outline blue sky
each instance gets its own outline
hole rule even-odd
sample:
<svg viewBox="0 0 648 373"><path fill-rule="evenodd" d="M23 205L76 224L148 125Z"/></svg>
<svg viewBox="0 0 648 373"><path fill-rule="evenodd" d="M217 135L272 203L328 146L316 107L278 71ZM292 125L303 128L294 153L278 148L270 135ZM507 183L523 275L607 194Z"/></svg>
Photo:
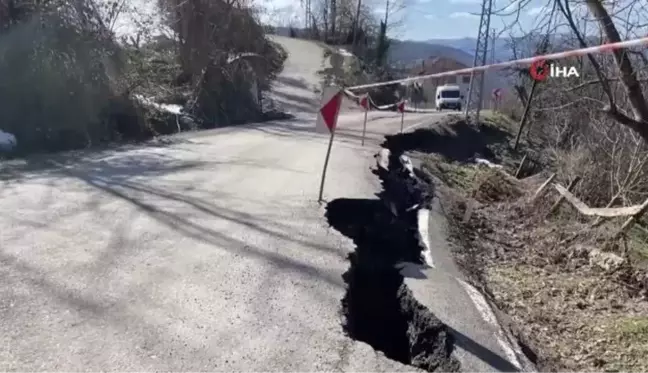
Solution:
<svg viewBox="0 0 648 373"><path fill-rule="evenodd" d="M411 0L405 10L403 15L406 27L400 33L403 38L415 40L423 40L435 38L451 38L476 37L479 23L479 14L481 10L481 0ZM522 27L527 28L532 27L546 1L540 0L524 1L524 6L519 13L519 21ZM517 14L518 6L517 1L507 0L493 0L495 9ZM491 20L491 27L497 29L503 29L504 21L511 23L516 17L512 14L506 17L494 16Z"/></svg>
<svg viewBox="0 0 648 373"><path fill-rule="evenodd" d="M476 36L479 20L478 14L481 8L481 0L391 0L392 4L399 1L406 2L405 9L389 17L400 18L403 24L392 36L400 39L423 40L435 38L453 38L472 37ZM495 9L516 13L520 3L524 5L520 13L520 24L525 28L530 27L542 12L542 6L549 0L493 0ZM271 17L279 20L278 23L286 23L290 17L286 15L292 13L294 21L299 22L301 13L298 0L264 0L268 8L275 9ZM386 0L362 0L368 5L374 9L377 14L384 14ZM503 28L503 19L510 23L514 16L513 15L506 17L493 17L491 28Z"/></svg>
<svg viewBox="0 0 648 373"><path fill-rule="evenodd" d="M405 2L405 8L397 14L390 15L390 19L402 19L402 26L392 32L390 36L395 38L415 40L446 39L469 37L476 37L482 0L390 0L392 4L396 2ZM491 28L501 32L504 31L503 36L524 34L540 25L546 30L546 25L551 9L552 0L494 0L494 9L500 15L492 15ZM608 9L614 16L616 24L625 39L633 38L637 35L644 36L648 34L648 1L620 0L609 1L608 4L615 4L616 10L608 5ZM300 0L250 0L263 8L262 19L266 23L286 26L290 24L302 25L303 11L300 6ZM137 10L137 15L126 15L119 20L116 31L121 34L126 34L134 29L132 18L138 18L143 14L155 15L155 2L150 0L131 0L133 5ZM581 1L572 1L572 9L576 19L589 18L587 33L595 33L598 28ZM361 0L381 17L384 13L386 0ZM643 24L642 28L634 28L631 35L623 35L625 19L631 24ZM515 23L513 28L505 27Z"/></svg>
<svg viewBox="0 0 648 373"><path fill-rule="evenodd" d="M400 1L406 1L405 9L392 17L398 17L403 20L403 26L390 36L401 39L420 40L471 37L476 37L482 0L389 0L393 3ZM535 28L539 25L546 25L551 9L552 0L493 0L494 8L501 15L493 15L491 22L491 28L500 31L506 29L506 34L521 35ZM270 23L280 23L287 24L291 14L295 17L296 24L300 24L298 18L303 12L299 6L299 0L257 0L266 4L266 8L275 10L272 17L282 21ZM639 5L632 8L627 8L618 14L623 18L627 18L626 12L642 20L643 25L647 23L648 5ZM373 8L377 14L384 14L386 0L363 0L363 2ZM577 19L585 17L588 13L582 2L573 2L572 9ZM630 0L615 0L614 2L621 9ZM510 24L516 24L511 29ZM593 30L593 25L587 28Z"/></svg>

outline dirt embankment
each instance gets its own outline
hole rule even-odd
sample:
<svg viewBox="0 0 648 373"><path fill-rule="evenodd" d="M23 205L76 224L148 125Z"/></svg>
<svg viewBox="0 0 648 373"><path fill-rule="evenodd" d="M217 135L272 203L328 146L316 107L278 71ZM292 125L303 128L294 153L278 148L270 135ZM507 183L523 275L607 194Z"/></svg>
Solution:
<svg viewBox="0 0 648 373"><path fill-rule="evenodd" d="M558 196L551 191L532 203L530 198L548 176L543 170L551 167L544 162L541 148L524 147L515 153L510 147L514 134L502 117L476 128L455 119L429 129L422 129L410 134L388 138L391 148L400 147L422 161L421 169L437 178L439 193L449 213L456 242L455 254L457 261L475 286L481 288L501 310L507 314L522 346L542 371L572 370L587 371L648 371L648 276L635 256L623 251L611 237L617 228L619 222L611 221L596 229L591 229L591 221L581 218L568 206L564 206L554 215L547 214ZM538 162L520 171L524 178L514 178L521 158L527 153ZM466 221L466 209L472 205L470 217Z"/></svg>

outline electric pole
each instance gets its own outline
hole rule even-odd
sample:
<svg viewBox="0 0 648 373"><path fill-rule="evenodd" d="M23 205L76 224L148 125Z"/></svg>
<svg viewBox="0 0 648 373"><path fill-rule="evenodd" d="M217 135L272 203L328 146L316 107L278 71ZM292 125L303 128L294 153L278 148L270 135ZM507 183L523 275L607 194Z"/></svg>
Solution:
<svg viewBox="0 0 648 373"><path fill-rule="evenodd" d="M483 66L487 63L488 45L490 34L490 18L492 10L492 0L483 0L474 58L473 67ZM478 125L480 113L483 103L484 75L483 70L471 73L471 76L465 114L466 122L473 122Z"/></svg>

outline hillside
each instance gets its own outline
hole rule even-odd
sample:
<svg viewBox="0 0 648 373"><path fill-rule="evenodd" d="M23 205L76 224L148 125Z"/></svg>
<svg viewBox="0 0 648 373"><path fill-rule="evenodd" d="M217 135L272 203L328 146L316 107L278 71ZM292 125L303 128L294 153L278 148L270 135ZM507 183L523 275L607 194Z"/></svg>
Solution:
<svg viewBox="0 0 648 373"><path fill-rule="evenodd" d="M443 45L453 43L453 39L438 39L440 43L432 43L425 41L394 40L390 48L390 52L389 61L392 66L404 69L410 68L417 64L422 60L432 57L443 57L453 59L466 66L473 66L474 55L463 49L468 47L472 42L472 50L474 50L474 39L468 38L454 40L460 48L455 47L451 45ZM494 88L502 88L506 89L509 85L504 77L500 76L496 73L486 73L485 90L488 95ZM272 33L283 37L287 37L291 34L288 27L274 27ZM296 30L298 34L301 30Z"/></svg>
<svg viewBox="0 0 648 373"><path fill-rule="evenodd" d="M473 55L459 49L449 46L438 44L432 44L427 42L407 41L395 41L391 48L390 60L392 64L403 68L412 67L417 64L422 60L432 57L440 57L451 58L464 65L469 67L473 66L474 59ZM492 90L496 88L504 88L506 91L509 86L505 77L495 72L488 72L486 76L484 88L488 96Z"/></svg>
<svg viewBox="0 0 648 373"><path fill-rule="evenodd" d="M428 58L434 56L441 56L454 59L466 65L472 65L473 60L472 55L461 48L457 48L451 45L446 45L441 43L435 44L426 42L394 40L391 47L390 62L397 64L405 63L406 64L416 60ZM290 37L290 28L277 26L270 29L271 33L278 36ZM294 29L298 35L304 31L300 29Z"/></svg>
<svg viewBox="0 0 648 373"><path fill-rule="evenodd" d="M506 61L514 58L514 54L511 45L511 41L515 43L519 51L522 56L528 56L534 54L535 48L544 38L545 34L536 34L511 39L508 37L503 37L495 39L495 61ZM433 45L437 48L439 46L455 48L468 54L473 55L476 44L476 38L467 37L458 39L429 39L423 42L411 42L414 43L425 43ZM550 37L550 43L555 51L570 49L570 44L574 42L569 35L563 34L555 34ZM599 44L598 36L590 36L587 41L592 45ZM490 39L488 43L493 43ZM489 45L489 50L493 47ZM487 56L490 60L491 55Z"/></svg>
<svg viewBox="0 0 648 373"><path fill-rule="evenodd" d="M474 53L476 45L476 38L465 37L467 38L455 39L429 39L425 41L425 43L458 49L472 56ZM510 59L514 56L511 50L507 45L508 41L503 38L495 39L495 61L505 61Z"/></svg>
<svg viewBox="0 0 648 373"><path fill-rule="evenodd" d="M453 47L437 44L433 44L425 42L409 41L405 41L395 40L390 48L390 62L394 64L407 64L415 61L432 57L442 57L451 58L467 66L471 66L473 62L473 56L463 51Z"/></svg>

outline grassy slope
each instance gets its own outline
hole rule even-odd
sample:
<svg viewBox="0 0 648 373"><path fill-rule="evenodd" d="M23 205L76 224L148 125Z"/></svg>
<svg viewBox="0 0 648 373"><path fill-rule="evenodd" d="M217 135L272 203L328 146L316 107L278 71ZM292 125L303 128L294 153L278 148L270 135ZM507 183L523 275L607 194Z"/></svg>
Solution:
<svg viewBox="0 0 648 373"><path fill-rule="evenodd" d="M591 223L579 218L566 206L558 214L546 220L545 215L557 196L551 192L534 205L525 201L548 176L540 174L518 181L491 169L475 167L470 158L476 153L481 157L493 159L509 173L515 173L523 152L512 152L509 145L515 136L515 125L498 116L485 115L486 126L477 131L461 124L444 124L436 128L419 131L415 136L420 140L415 150L424 154L424 167L443 181L444 197L448 202L456 238L460 243L455 254L459 263L476 284L486 290L494 301L520 327L522 338L539 355L538 362L541 370L613 371L648 371L648 305L645 300L646 284L640 280L647 273L633 264L616 270L603 270L587 250L601 249L618 222L612 221L598 231L586 230L571 242L564 239L574 233L583 232ZM467 224L461 223L467 203L474 197L477 201L475 211ZM636 246L646 248L646 240Z"/></svg>

